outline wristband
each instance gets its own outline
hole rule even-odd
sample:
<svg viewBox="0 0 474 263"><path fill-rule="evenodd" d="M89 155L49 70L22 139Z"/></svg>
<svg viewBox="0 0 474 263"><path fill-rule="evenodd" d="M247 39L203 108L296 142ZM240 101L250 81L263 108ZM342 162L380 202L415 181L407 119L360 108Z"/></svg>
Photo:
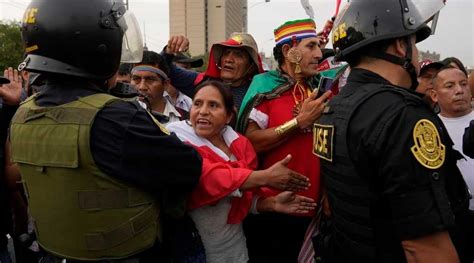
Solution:
<svg viewBox="0 0 474 263"><path fill-rule="evenodd" d="M291 132L296 129L298 128L298 123L296 118L293 118L293 119L275 128L275 133L276 131L277 135L281 136Z"/></svg>

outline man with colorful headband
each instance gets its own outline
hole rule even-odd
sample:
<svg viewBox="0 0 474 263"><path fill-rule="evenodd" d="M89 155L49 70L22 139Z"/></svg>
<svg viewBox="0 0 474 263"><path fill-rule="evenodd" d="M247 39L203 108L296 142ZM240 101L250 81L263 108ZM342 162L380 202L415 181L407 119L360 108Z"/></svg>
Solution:
<svg viewBox="0 0 474 263"><path fill-rule="evenodd" d="M234 97L235 105L239 108L254 75L264 72L261 60L258 54L258 47L253 37L249 33L234 32L227 41L214 44L211 48L209 57L208 68L204 73L199 73L181 68L172 63L174 55L188 49L189 43L188 39L183 36L175 36L171 37L162 53L167 61L170 68L170 72L169 76L174 87L190 97L193 95L195 86L204 80L209 79L216 79L221 80L232 88L232 92Z"/></svg>
<svg viewBox="0 0 474 263"><path fill-rule="evenodd" d="M163 123L168 123L181 120L187 113L181 110L176 109L164 96L164 92L167 85L169 85L169 79L167 75L169 70L163 58L155 52L151 51L144 51L142 62L135 65L135 66L131 71L131 84L135 85L141 94L140 99L149 103L150 111L156 115L160 116L159 120Z"/></svg>
<svg viewBox="0 0 474 263"><path fill-rule="evenodd" d="M320 44L321 39L317 36L315 23L311 19L288 21L274 31L276 44L274 51L274 56L279 65L278 69L255 76L241 106L237 128L248 137L259 154L261 169L267 168L290 153L293 157L288 166L309 178L311 185L309 189L298 193L319 201L320 190L319 159L312 154L313 136L311 132L312 125L319 117L324 106L324 102L331 95L328 91L317 98L318 93L316 89L317 81L314 77L318 74L318 65L322 55ZM272 214L260 214L248 218L244 224L248 243L249 255L251 262L296 262L304 237L305 232L314 213L309 213L302 216L292 216ZM270 196L278 194L277 191L266 189L265 195Z"/></svg>

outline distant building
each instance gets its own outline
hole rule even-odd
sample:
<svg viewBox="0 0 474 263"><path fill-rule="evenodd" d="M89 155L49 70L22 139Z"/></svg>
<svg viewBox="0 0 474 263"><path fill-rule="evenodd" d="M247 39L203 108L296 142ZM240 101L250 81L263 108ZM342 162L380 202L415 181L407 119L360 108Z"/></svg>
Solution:
<svg viewBox="0 0 474 263"><path fill-rule="evenodd" d="M419 61L425 60L428 59L432 61L440 61L440 54L433 51L434 52L426 51L420 51L419 54Z"/></svg>
<svg viewBox="0 0 474 263"><path fill-rule="evenodd" d="M187 36L190 42L190 53L196 55L203 54L211 48L212 44L226 40L232 32L247 32L247 0L169 0L170 24L170 35L183 35Z"/></svg>

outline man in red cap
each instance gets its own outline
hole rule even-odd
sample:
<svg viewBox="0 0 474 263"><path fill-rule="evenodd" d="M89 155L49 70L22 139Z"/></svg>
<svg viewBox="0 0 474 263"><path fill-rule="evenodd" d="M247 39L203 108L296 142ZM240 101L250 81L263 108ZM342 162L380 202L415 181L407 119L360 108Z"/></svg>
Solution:
<svg viewBox="0 0 474 263"><path fill-rule="evenodd" d="M190 97L192 96L196 85L207 79L216 79L221 80L230 86L234 97L235 105L239 107L247 91L253 76L263 72L261 60L258 54L258 48L254 39L250 34L246 33L234 32L227 41L214 44L211 48L209 57L208 68L204 73L199 73L177 67L172 62L175 54L188 50L189 42L187 38L183 36L172 36L168 42L162 53L170 66L170 72L169 76L174 87Z"/></svg>

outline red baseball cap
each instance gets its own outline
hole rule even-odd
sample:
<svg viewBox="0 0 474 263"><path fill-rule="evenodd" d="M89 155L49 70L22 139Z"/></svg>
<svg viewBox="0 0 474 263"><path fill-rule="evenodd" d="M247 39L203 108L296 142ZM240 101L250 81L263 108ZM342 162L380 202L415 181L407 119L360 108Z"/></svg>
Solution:
<svg viewBox="0 0 474 263"><path fill-rule="evenodd" d="M441 69L444 65L443 63L430 60L431 59L426 59L422 61L421 60L420 67L420 76L425 73L428 69L433 69L437 70Z"/></svg>

